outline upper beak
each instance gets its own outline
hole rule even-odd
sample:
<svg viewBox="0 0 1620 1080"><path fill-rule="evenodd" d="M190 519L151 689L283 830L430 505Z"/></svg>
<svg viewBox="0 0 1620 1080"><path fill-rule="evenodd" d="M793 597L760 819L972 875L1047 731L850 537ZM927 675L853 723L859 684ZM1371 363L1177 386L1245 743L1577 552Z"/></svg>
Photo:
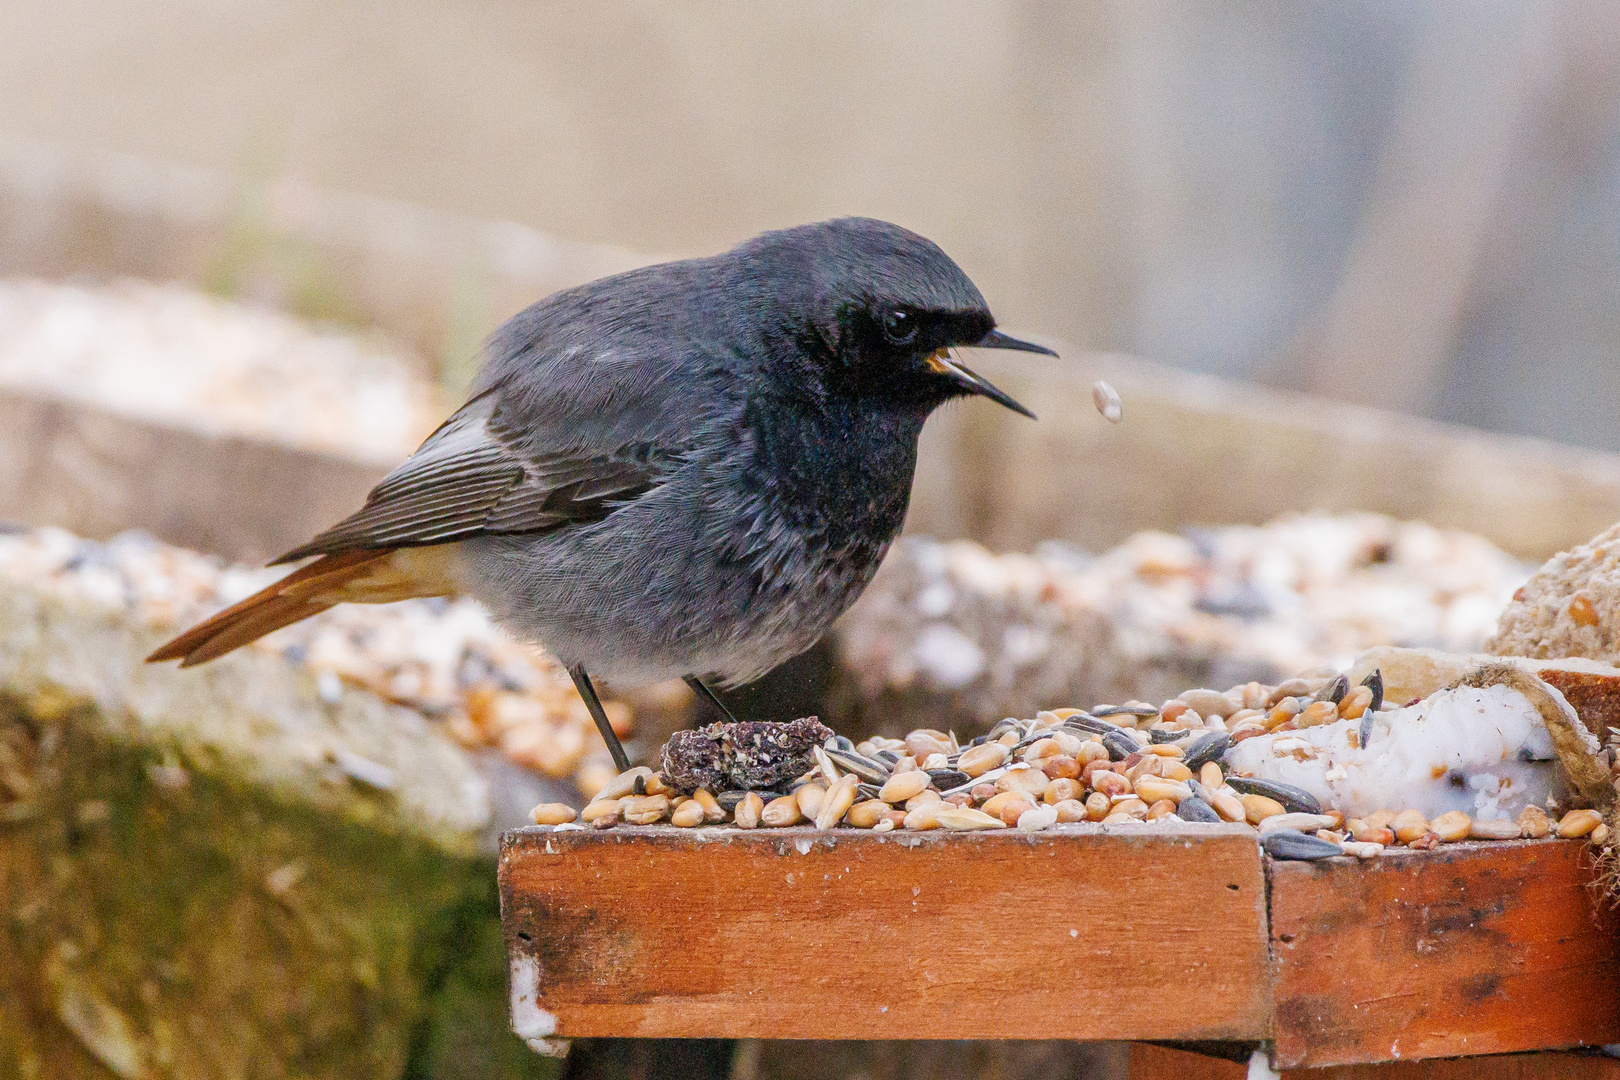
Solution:
<svg viewBox="0 0 1620 1080"><path fill-rule="evenodd" d="M947 349L939 349L928 358L928 364L935 372L949 376L969 393L984 396L1012 410L1035 420L1035 414L989 382L952 357ZM1032 351L1048 351L1036 346L1018 342L1013 346L991 346L1024 348ZM993 331L987 338L996 335ZM1016 342L1015 338L1004 339ZM983 338L979 344L983 346Z"/></svg>
<svg viewBox="0 0 1620 1080"><path fill-rule="evenodd" d="M1060 354L1049 348L1009 336L997 330L992 330L982 338L968 347L1001 349L1032 352L1056 357Z"/></svg>

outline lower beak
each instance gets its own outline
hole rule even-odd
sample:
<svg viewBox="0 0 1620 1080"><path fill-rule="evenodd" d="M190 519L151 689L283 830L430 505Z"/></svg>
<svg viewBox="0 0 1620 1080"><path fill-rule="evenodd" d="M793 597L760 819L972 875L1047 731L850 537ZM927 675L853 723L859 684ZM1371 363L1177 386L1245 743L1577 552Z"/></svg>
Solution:
<svg viewBox="0 0 1620 1080"><path fill-rule="evenodd" d="M979 375L952 357L947 349L940 349L928 358L928 365L935 372L949 377L968 393L985 397L1032 419L1036 419L1035 414ZM1030 346L1020 342L1018 346L1034 351L1045 351L1036 346Z"/></svg>

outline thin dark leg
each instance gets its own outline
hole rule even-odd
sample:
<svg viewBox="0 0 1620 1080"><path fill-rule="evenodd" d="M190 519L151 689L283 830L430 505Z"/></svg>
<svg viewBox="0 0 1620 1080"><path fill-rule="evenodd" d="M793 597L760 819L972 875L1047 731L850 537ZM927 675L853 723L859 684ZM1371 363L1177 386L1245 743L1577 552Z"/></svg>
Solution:
<svg viewBox="0 0 1620 1080"><path fill-rule="evenodd" d="M697 677L688 675L683 678L687 685L702 698L706 700L712 709L718 713L725 722L735 723L736 719L716 694Z"/></svg>
<svg viewBox="0 0 1620 1080"><path fill-rule="evenodd" d="M629 759L619 739L613 730L589 677L581 664L569 668L569 674L588 709L612 756L616 768L622 773L630 768Z"/></svg>

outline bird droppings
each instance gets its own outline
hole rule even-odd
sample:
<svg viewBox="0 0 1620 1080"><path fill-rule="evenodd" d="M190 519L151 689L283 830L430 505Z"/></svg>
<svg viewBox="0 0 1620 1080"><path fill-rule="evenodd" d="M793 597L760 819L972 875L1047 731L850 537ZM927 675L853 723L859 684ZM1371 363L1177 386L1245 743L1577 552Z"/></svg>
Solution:
<svg viewBox="0 0 1620 1080"><path fill-rule="evenodd" d="M510 1007L511 1029L532 1049L546 1056L563 1058L568 1053L569 1041L552 1038L558 1027L557 1016L538 1005L540 973L538 962L531 956L514 955L511 965L510 989Z"/></svg>
<svg viewBox="0 0 1620 1080"><path fill-rule="evenodd" d="M1371 858L1395 846L1424 851L1445 843L1557 836L1608 841L1602 814L1574 803L1545 717L1564 700L1538 678L1489 666L1405 709L1383 701L1365 684L1353 687L1340 673L1318 673L1273 684L1252 682L1221 691L1195 687L1156 707L1143 702L1043 710L1031 719L1006 718L964 745L954 733L919 728L902 739L876 736L853 745L811 718L784 725L720 725L675 736L665 751L666 772L646 779L649 789L683 788L695 776L747 775L770 782L767 792L691 789L672 798L629 796L631 773L610 784L580 815L594 822L686 825L700 817L681 808L703 802L718 809L715 837L812 822L818 833L793 837L792 849L807 855L821 835L830 846L839 832L895 833L910 846L922 832L959 833L1016 829L1023 834L1088 827L1131 830L1204 824L1246 827L1274 859ZM799 774L784 779L782 755L773 749L768 764L721 768L721 756L742 731L748 747L792 747ZM1588 739L1580 748L1610 770L1612 755ZM1358 743L1368 713L1376 735L1369 750ZM826 733L819 747L810 741L809 732ZM535 816L558 816L543 806Z"/></svg>

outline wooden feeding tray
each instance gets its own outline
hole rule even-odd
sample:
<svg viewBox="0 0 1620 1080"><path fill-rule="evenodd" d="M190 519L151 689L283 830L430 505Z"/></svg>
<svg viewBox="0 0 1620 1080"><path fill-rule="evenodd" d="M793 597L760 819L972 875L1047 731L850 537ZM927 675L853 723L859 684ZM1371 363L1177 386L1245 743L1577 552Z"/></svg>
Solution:
<svg viewBox="0 0 1620 1080"><path fill-rule="evenodd" d="M1221 1045L1238 1057L1246 1044L1273 1043L1279 1066L1305 1068L1513 1053L1620 1043L1620 984L1615 917L1594 903L1593 870L1584 842L1552 840L1451 844L1429 852L1395 850L1369 861L1273 862L1242 825L1078 825L1028 835L1012 830L978 833L640 828L513 831L503 838L500 871L503 917L512 966L514 1028L527 1035L795 1039L1075 1039ZM1620 1063L1581 1058L1583 1071L1545 1075L1620 1076ZM1172 1062L1161 1075L1202 1076ZM1131 1076L1158 1075L1144 1057Z"/></svg>

